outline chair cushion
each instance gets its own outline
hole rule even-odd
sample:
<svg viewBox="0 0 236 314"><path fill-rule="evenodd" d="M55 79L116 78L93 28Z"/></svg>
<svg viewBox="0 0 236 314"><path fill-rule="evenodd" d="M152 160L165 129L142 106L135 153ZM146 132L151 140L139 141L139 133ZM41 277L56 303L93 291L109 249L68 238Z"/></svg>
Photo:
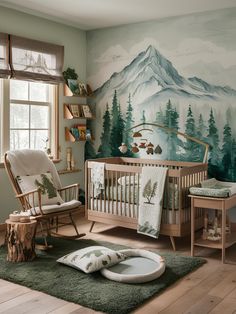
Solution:
<svg viewBox="0 0 236 314"><path fill-rule="evenodd" d="M55 204L51 205L46 205L42 206L42 210L44 214L56 213L59 212L67 210L76 208L81 205L81 202L76 200L70 200L72 201L64 202L59 205ZM29 211L31 215L40 215L41 213L39 207L34 207L36 208L31 208Z"/></svg>
<svg viewBox="0 0 236 314"><path fill-rule="evenodd" d="M44 205L61 204L64 202L57 191L56 186L55 188L51 173L44 173L39 175L17 176L16 178L22 192L25 193L29 192L36 189L40 188L41 192L41 204ZM38 198L34 196L34 201L32 196L29 197L29 201L31 206L37 206L39 205Z"/></svg>
<svg viewBox="0 0 236 314"><path fill-rule="evenodd" d="M86 273L96 272L102 268L111 266L123 261L126 257L123 253L117 252L106 247L100 246L92 246L82 249L81 249L66 255L58 259L57 262L64 264L83 271Z"/></svg>

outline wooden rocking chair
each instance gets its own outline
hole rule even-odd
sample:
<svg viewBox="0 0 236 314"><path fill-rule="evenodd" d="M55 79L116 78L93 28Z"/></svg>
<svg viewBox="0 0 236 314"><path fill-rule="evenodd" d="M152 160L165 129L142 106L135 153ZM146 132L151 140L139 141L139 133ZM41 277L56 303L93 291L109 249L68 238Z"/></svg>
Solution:
<svg viewBox="0 0 236 314"><path fill-rule="evenodd" d="M86 234L80 234L73 218L73 214L78 213L81 207L81 202L78 201L79 189L79 184L74 184L64 187L62 187L56 168L53 163L43 151L26 149L22 150L10 151L5 154L4 159L4 165L17 198L20 202L23 211L28 211L37 221L41 229L45 244L41 249L46 249L50 247L47 242L47 236L54 236L66 238L80 238ZM17 179L18 176L29 176L42 174L50 172L55 186L64 203L60 204L42 205L42 192L40 188L25 192L22 191ZM73 225L76 234L72 236L63 235L58 233L59 226L64 226L66 225ZM69 219L69 222L60 222L59 218L65 218L67 215ZM55 228L55 232L51 231Z"/></svg>

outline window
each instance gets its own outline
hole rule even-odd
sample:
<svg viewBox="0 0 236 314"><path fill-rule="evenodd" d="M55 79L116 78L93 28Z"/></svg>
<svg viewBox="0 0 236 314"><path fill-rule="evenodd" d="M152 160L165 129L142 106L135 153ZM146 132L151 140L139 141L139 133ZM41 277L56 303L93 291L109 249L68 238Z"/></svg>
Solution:
<svg viewBox="0 0 236 314"><path fill-rule="evenodd" d="M51 150L53 157L57 158L57 115L56 93L57 87L53 85L42 83L17 80L9 80L5 79L1 81L3 97L1 115L1 155L3 155L5 151L19 149L36 149L45 150L49 148Z"/></svg>

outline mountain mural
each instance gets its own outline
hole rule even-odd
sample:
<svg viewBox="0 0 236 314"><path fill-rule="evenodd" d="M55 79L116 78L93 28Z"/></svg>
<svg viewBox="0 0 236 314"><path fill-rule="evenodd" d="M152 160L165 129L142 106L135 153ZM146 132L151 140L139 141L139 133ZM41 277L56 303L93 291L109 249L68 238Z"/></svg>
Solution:
<svg viewBox="0 0 236 314"><path fill-rule="evenodd" d="M236 115L236 109L234 105L236 98L236 90L228 86L219 86L211 84L197 77L186 78L180 74L170 61L165 58L154 46L149 45L146 50L141 52L126 66L119 72L113 73L110 78L95 91L96 112L98 120L92 127L97 139L94 152L92 157L116 156L120 154L118 148L123 140L128 146L128 155L133 156L131 149L132 139L129 128L141 122L153 122L182 131L189 135L200 139L210 144L209 165L210 174L221 179L236 180L236 157L236 127L233 119ZM149 157L154 158L200 161L203 154L202 148L185 142L176 136L172 136L162 131L158 130L148 137L155 145L157 140L161 143L163 152L161 157L154 154ZM146 151L140 151L138 156L147 158Z"/></svg>
<svg viewBox="0 0 236 314"><path fill-rule="evenodd" d="M197 77L189 78L185 78L179 74L170 61L160 54L156 48L150 45L146 50L142 52L128 65L119 73L115 73L99 88L95 92L98 102L105 97L112 96L113 91L116 90L120 96L129 94L130 92L134 102L139 106L150 104L149 99L159 101L164 101L170 98L175 98L187 100L191 99L197 101L217 101L219 102L236 96L236 90L233 89L227 86L224 87L211 85Z"/></svg>

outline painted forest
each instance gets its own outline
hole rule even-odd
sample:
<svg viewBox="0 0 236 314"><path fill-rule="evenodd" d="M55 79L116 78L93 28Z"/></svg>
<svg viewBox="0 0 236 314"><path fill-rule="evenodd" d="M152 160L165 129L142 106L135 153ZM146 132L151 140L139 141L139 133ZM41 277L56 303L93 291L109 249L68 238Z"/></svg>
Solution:
<svg viewBox="0 0 236 314"><path fill-rule="evenodd" d="M230 123L226 122L223 129L223 134L219 134L214 115L213 108L210 109L208 116L203 116L200 112L198 116L194 115L191 105L189 105L185 121L185 125L181 128L184 133L208 143L210 145L208 159L209 176L214 177L220 180L229 181L236 181L236 140L233 138ZM133 154L131 150L131 145L133 141L132 135L132 131L127 131L134 125L132 101L130 94L128 97L126 111L123 115L121 111L121 107L115 90L113 97L111 109L107 103L103 118L103 125L98 152L96 153L91 142L86 142L85 153L85 159L118 156L124 156L118 148L123 141L128 147L128 151L125 156L134 157L138 157L138 154ZM188 140L183 141L177 134L159 129L155 131L165 144L166 151L163 157L168 160L193 161L202 161L204 152L204 147L192 141ZM146 121L145 111L141 112L140 119L135 123L146 122L157 123L166 127L178 130L180 129L179 122L179 114L171 99L169 99L165 106L159 109L152 121ZM220 136L222 140L220 143Z"/></svg>

